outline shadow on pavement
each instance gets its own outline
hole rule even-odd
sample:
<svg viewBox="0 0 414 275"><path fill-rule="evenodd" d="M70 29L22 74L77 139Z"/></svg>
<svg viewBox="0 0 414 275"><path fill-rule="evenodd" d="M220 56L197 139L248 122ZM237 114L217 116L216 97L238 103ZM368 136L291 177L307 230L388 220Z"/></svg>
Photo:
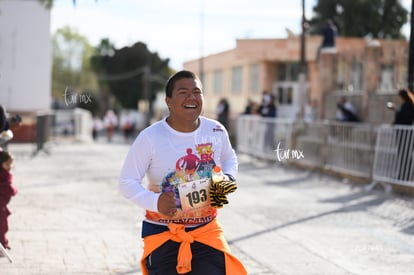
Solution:
<svg viewBox="0 0 414 275"><path fill-rule="evenodd" d="M277 181L269 181L264 184L270 185L283 186L295 184L299 184L309 179L309 173L307 173L298 177L286 179L281 180Z"/></svg>
<svg viewBox="0 0 414 275"><path fill-rule="evenodd" d="M313 215L295 220L290 222L273 227L242 236L228 241L229 244L233 244L240 241L253 238L259 235L261 235L278 230L284 228L294 225L317 219L328 215L333 214L345 212L359 211L363 211L370 207L382 204L386 199L386 197L379 197L371 200L366 201L346 206L333 210L320 213L320 214Z"/></svg>
<svg viewBox="0 0 414 275"><path fill-rule="evenodd" d="M355 200L357 200L370 194L364 191L360 191L360 192L353 193L351 194L347 194L343 196L340 196L328 199L320 200L319 201L319 202L326 203L346 203Z"/></svg>
<svg viewBox="0 0 414 275"><path fill-rule="evenodd" d="M414 235L414 224L410 225L412 226L405 227L405 228L400 231L406 234L413 235Z"/></svg>

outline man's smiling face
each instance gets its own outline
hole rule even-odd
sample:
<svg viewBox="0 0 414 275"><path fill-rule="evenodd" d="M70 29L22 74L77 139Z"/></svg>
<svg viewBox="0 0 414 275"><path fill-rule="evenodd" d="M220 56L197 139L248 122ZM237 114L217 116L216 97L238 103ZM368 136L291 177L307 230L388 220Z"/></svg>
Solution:
<svg viewBox="0 0 414 275"><path fill-rule="evenodd" d="M199 80L194 79L190 78L183 78L176 81L173 89L172 96L166 98L166 102L170 112L170 117L173 121L185 124L188 123L194 123L198 118L201 113L203 105L203 99L202 86Z"/></svg>

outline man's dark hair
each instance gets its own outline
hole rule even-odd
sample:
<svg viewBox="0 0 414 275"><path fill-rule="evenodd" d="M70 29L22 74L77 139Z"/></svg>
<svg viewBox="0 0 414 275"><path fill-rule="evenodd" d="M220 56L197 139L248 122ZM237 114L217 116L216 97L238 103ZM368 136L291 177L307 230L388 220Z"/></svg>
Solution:
<svg viewBox="0 0 414 275"><path fill-rule="evenodd" d="M194 73L190 71L184 70L182 70L174 74L168 79L166 84L165 91L166 97L172 97L172 93L174 88L174 86L177 80L184 78L189 78L200 81L201 82L197 75Z"/></svg>

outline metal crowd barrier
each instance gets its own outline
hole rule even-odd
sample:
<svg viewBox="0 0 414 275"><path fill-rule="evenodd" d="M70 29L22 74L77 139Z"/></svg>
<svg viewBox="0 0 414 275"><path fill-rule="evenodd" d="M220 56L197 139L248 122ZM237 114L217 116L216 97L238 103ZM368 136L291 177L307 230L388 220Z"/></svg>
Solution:
<svg viewBox="0 0 414 275"><path fill-rule="evenodd" d="M404 185L414 187L414 126L388 126L384 125L379 127L364 123L346 123L327 121L319 121L307 123L281 119L271 119L248 115L237 118L237 148L239 152L263 159L277 161L287 161L302 164L307 166L365 178L371 183L370 188L380 183ZM280 154L286 158L280 159Z"/></svg>
<svg viewBox="0 0 414 275"><path fill-rule="evenodd" d="M45 153L49 154L49 150L45 147L46 143L50 140L51 132L52 114L49 112L39 112L36 116L36 149L32 154L32 156L36 156L40 151L44 151Z"/></svg>
<svg viewBox="0 0 414 275"><path fill-rule="evenodd" d="M374 156L375 132L374 127L369 124L357 123L348 123L330 122L327 126L329 130L327 131L328 135L326 144L327 150L325 164L326 168L336 171L357 176L371 177L372 173L372 164Z"/></svg>
<svg viewBox="0 0 414 275"><path fill-rule="evenodd" d="M275 118L264 118L254 115L241 115L237 121L237 150L240 152L245 153L258 158L270 160L276 159L277 155L275 151L278 147L283 148L287 148L291 145L292 129L293 121L291 120Z"/></svg>
<svg viewBox="0 0 414 275"><path fill-rule="evenodd" d="M300 148L303 152L303 158L296 160L296 162L336 172L365 177L370 177L372 173L372 163L374 151L375 130L370 124L354 123L345 123L322 121L304 123L294 139L297 148Z"/></svg>
<svg viewBox="0 0 414 275"><path fill-rule="evenodd" d="M373 184L380 183L386 183L404 185L414 187L414 162L413 158L414 146L414 127L410 126L394 125L396 126L385 126L385 125L378 128L377 137L375 148L375 153L376 151L373 167Z"/></svg>
<svg viewBox="0 0 414 275"><path fill-rule="evenodd" d="M303 150L304 157L300 159L296 160L296 162L309 166L318 167L324 167L326 160L326 150L327 130L326 123L319 121L320 122L305 123L300 127L294 127L297 129L295 133L296 133L294 140L294 147Z"/></svg>

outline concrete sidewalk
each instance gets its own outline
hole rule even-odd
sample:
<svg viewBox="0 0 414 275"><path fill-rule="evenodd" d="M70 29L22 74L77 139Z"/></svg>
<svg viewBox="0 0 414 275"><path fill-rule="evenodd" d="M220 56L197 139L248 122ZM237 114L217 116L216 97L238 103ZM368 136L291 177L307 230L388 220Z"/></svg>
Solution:
<svg viewBox="0 0 414 275"><path fill-rule="evenodd" d="M414 269L414 207L411 198L403 198L393 195L386 196L380 192L364 193L360 187L341 182L336 179L294 169L280 164L259 162L244 156L240 156L239 190L229 197L231 204L220 211L219 217L233 251L244 263L250 275L287 274L411 274ZM140 274L139 261L142 251L142 243L140 237L140 223L144 212L121 196L117 189L117 181L121 166L130 145L96 143L91 144L58 144L50 147L50 155L40 152L32 159L33 145L11 144L9 149L15 156L14 183L20 191L10 204L11 209L9 239L14 263L9 263L6 257L0 258L0 275L31 274Z"/></svg>
<svg viewBox="0 0 414 275"><path fill-rule="evenodd" d="M8 148L15 156L14 183L20 192L12 200L10 208L13 213L10 217L9 243L12 248L10 253L15 261L11 264L4 258L0 258L0 274L105 274L121 274L138 273L141 244L139 236L140 231L135 224L140 216L140 210L120 196L117 190L117 179L123 159L128 149L127 145L80 144L51 146L49 156L40 151L35 158L30 158L34 148L30 145L12 145Z"/></svg>

